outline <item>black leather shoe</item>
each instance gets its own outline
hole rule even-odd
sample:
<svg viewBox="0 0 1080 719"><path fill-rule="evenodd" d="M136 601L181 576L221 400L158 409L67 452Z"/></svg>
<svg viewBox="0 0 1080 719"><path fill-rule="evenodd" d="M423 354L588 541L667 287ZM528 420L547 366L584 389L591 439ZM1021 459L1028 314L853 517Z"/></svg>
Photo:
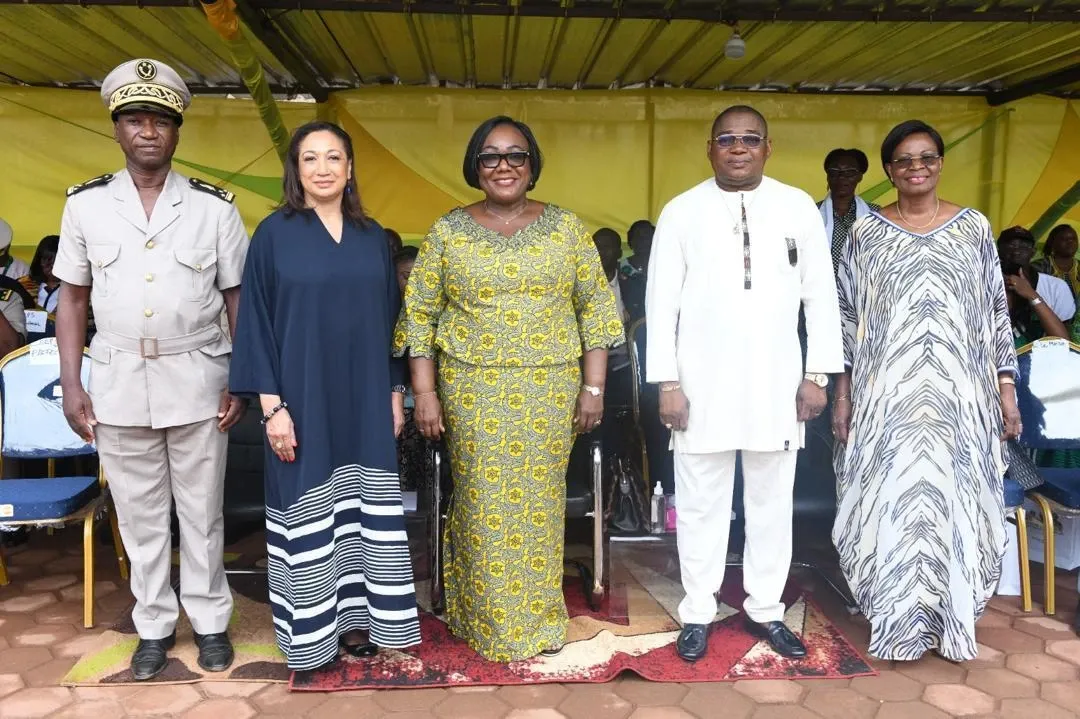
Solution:
<svg viewBox="0 0 1080 719"><path fill-rule="evenodd" d="M806 656L807 652L805 645L791 631L782 621L759 623L747 619L746 625L751 634L761 639L765 639L778 654L790 658L802 658Z"/></svg>
<svg viewBox="0 0 1080 719"><path fill-rule="evenodd" d="M234 657L234 651L231 643L226 633L218 633L202 635L194 632L194 640L199 649L198 663L201 668L209 672L222 672L232 664Z"/></svg>
<svg viewBox="0 0 1080 719"><path fill-rule="evenodd" d="M151 679L159 674L166 668L168 660L167 652L175 646L175 631L169 636L162 639L140 639L131 660L130 667L135 681L145 681Z"/></svg>
<svg viewBox="0 0 1080 719"><path fill-rule="evenodd" d="M377 655L379 650L376 644L366 641L356 644L348 644L343 640L339 640L340 646L345 653L351 656L361 658L369 658Z"/></svg>
<svg viewBox="0 0 1080 719"><path fill-rule="evenodd" d="M701 659L707 653L709 625L701 624L686 624L680 633L676 643L677 656L688 662L695 662Z"/></svg>

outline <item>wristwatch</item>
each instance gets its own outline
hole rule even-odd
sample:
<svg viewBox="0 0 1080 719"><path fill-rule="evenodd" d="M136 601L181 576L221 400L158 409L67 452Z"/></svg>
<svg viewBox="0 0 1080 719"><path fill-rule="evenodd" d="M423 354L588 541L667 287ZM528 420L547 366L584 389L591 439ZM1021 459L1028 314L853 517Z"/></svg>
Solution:
<svg viewBox="0 0 1080 719"><path fill-rule="evenodd" d="M392 387L392 393L407 394L407 389L405 385L398 384Z"/></svg>
<svg viewBox="0 0 1080 719"><path fill-rule="evenodd" d="M594 397L599 397L603 395L603 390L598 387L593 386L585 384L582 385L582 390Z"/></svg>
<svg viewBox="0 0 1080 719"><path fill-rule="evenodd" d="M817 373L806 373L804 376L806 380L811 382L821 388L825 388L828 384L828 375Z"/></svg>

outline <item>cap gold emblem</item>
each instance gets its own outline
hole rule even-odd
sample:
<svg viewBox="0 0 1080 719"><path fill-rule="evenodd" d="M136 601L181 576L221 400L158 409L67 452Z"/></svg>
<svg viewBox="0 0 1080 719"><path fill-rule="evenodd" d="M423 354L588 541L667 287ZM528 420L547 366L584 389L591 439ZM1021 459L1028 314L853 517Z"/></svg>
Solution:
<svg viewBox="0 0 1080 719"><path fill-rule="evenodd" d="M135 70L139 78L145 81L149 81L155 78L157 74L157 68L155 64L148 60L144 60L137 63Z"/></svg>

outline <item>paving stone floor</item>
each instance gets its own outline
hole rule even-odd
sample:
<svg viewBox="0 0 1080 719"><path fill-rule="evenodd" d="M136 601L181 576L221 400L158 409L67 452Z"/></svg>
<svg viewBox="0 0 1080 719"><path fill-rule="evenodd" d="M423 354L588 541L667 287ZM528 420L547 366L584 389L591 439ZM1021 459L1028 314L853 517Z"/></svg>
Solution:
<svg viewBox="0 0 1080 719"><path fill-rule="evenodd" d="M1018 599L997 597L979 624L980 657L960 666L930 656L916 663L876 662L881 675L850 680L762 681L704 684L656 684L626 676L607 684L408 690L322 694L290 694L284 685L227 682L169 686L68 689L57 685L91 640L128 608L132 598L120 578L109 546L99 546L95 587L97 626L91 631L82 629L82 578L81 531L70 529L51 536L36 532L28 544L7 554L11 584L0 589L0 719L40 717L60 718L179 717L186 719L244 719L261 716L343 719L565 719L935 719L960 716L1011 719L1063 719L1080 717L1080 639L1070 629L1077 603L1076 572L1059 573L1057 617L1045 617L1039 605L1030 615L1020 612ZM864 622L850 618L831 594L819 592L814 597L861 649L866 647L869 633Z"/></svg>

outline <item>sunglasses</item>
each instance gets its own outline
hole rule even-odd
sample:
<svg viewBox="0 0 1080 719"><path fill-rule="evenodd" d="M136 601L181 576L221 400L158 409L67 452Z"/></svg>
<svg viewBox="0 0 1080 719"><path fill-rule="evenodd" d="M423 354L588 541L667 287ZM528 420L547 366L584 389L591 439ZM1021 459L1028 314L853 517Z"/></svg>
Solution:
<svg viewBox="0 0 1080 719"><path fill-rule="evenodd" d="M487 169L496 169L504 159L510 168L518 168L525 165L531 154L526 151L511 151L513 152L501 153L484 152L477 155L477 161L479 166Z"/></svg>
<svg viewBox="0 0 1080 719"><path fill-rule="evenodd" d="M889 163L894 167L901 170L909 170L913 167L916 160L921 161L922 166L928 168L936 166L941 159L941 155L934 153L928 153L915 157L901 157L893 160Z"/></svg>
<svg viewBox="0 0 1080 719"><path fill-rule="evenodd" d="M719 134L711 140L717 146L723 148L732 148L739 142L748 149L755 149L762 146L766 138L755 134Z"/></svg>
<svg viewBox="0 0 1080 719"><path fill-rule="evenodd" d="M844 178L854 177L862 174L858 169L852 168L843 168L834 167L830 168L826 168L826 174L833 177Z"/></svg>

